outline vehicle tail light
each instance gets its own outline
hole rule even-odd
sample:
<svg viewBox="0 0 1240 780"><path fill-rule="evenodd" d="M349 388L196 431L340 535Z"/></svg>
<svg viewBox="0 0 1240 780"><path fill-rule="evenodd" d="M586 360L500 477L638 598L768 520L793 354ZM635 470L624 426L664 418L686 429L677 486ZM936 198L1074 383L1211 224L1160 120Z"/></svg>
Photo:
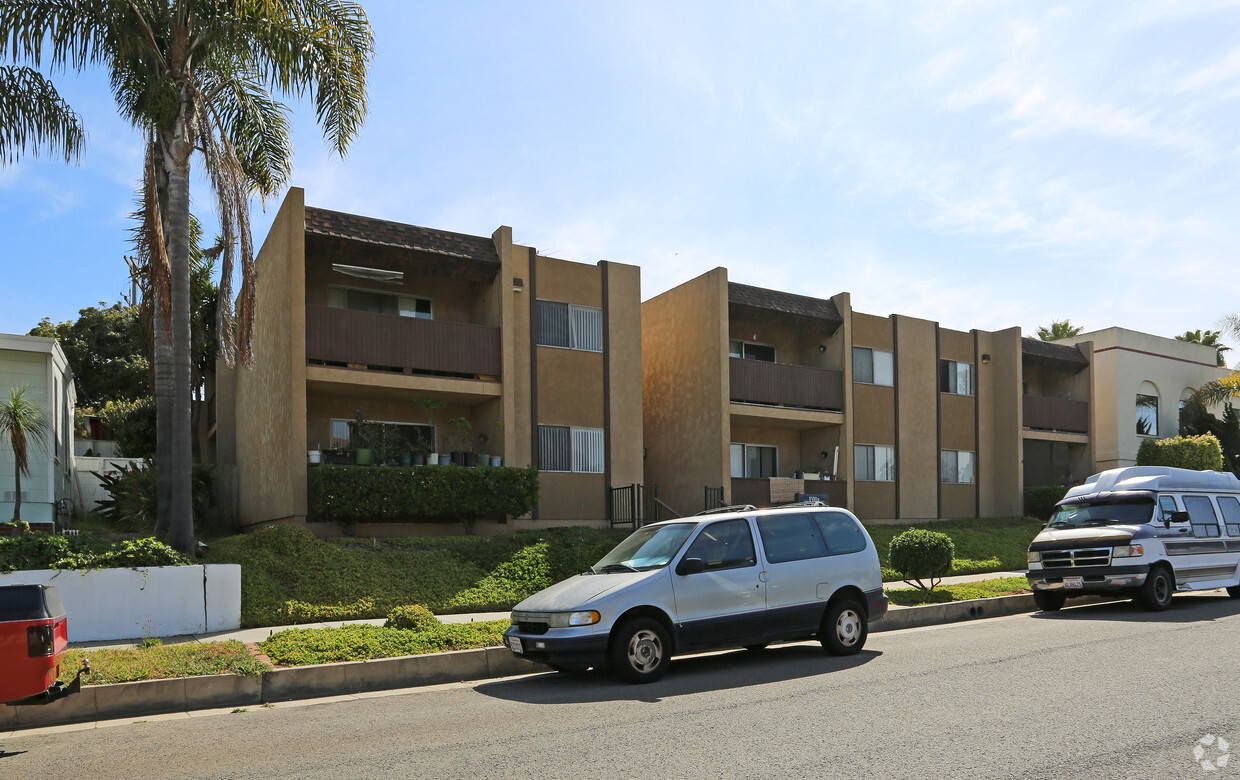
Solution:
<svg viewBox="0 0 1240 780"><path fill-rule="evenodd" d="M29 657L49 656L54 654L54 627L50 625L30 626L27 631L28 641L28 653Z"/></svg>

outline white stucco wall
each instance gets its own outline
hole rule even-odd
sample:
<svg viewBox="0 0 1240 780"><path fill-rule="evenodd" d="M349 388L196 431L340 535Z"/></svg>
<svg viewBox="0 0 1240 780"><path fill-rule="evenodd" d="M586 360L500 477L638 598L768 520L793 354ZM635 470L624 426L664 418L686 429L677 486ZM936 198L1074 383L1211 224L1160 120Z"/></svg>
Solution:
<svg viewBox="0 0 1240 780"><path fill-rule="evenodd" d="M1093 342L1093 389L1091 401L1091 432L1095 439L1095 460L1097 470L1135 465L1137 451L1144 437L1137 433L1136 396L1150 386L1156 388L1158 399L1158 439L1178 435L1179 401L1201 385L1229 374L1228 370L1217 366L1215 348L1121 328L1111 328L1079 335L1059 342L1072 344Z"/></svg>
<svg viewBox="0 0 1240 780"><path fill-rule="evenodd" d="M144 459L79 457L76 460L78 487L77 495L74 499L76 505L85 513L94 510L97 502L108 497L96 473L107 474L131 467L134 463L142 463Z"/></svg>
<svg viewBox="0 0 1240 780"><path fill-rule="evenodd" d="M73 571L37 570L0 574L0 585L40 584L57 586L68 617L68 639L73 642L160 637L234 630L240 627L240 566L235 563L187 566Z"/></svg>

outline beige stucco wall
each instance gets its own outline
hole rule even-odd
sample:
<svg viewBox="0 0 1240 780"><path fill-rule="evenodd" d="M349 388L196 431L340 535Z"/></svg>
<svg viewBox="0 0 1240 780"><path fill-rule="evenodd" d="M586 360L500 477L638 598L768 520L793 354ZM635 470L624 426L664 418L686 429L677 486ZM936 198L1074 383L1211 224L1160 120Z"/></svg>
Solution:
<svg viewBox="0 0 1240 780"><path fill-rule="evenodd" d="M938 517L939 459L937 440L937 376L936 323L902 315L895 315L896 351L896 399L898 419L897 478L899 489L899 517L911 519Z"/></svg>
<svg viewBox="0 0 1240 780"><path fill-rule="evenodd" d="M691 514L703 508L704 487L725 486L725 496L730 496L728 445L731 440L728 408L727 327L727 269L718 268L642 303L643 420L646 451L645 474L647 484L659 484L659 497L681 514Z"/></svg>
<svg viewBox="0 0 1240 780"><path fill-rule="evenodd" d="M1016 517L1023 513L1022 499L1021 374L1022 369L1021 334L1019 327L996 332L978 331L977 399L978 407L978 450L977 465L979 512L982 517ZM991 355L988 363L981 362L981 355Z"/></svg>
<svg viewBox="0 0 1240 780"><path fill-rule="evenodd" d="M608 457L612 487L642 482L644 478L643 450L644 446L643 423L641 328L641 280L640 267L612 262L599 263L607 277L608 304L607 309L608 348L609 420L611 425Z"/></svg>
<svg viewBox="0 0 1240 780"><path fill-rule="evenodd" d="M236 375L236 415L239 519L242 525L281 519L306 519L306 362L305 358L304 191L300 188L290 188L256 259L256 290L253 368L239 368Z"/></svg>
<svg viewBox="0 0 1240 780"><path fill-rule="evenodd" d="M1147 382L1157 389L1159 428L1157 439L1178 435L1178 406L1186 392L1229 373L1215 364L1215 350L1211 347L1119 328L1111 328L1076 336L1059 343L1091 343L1093 352L1093 386L1091 407L1095 446L1094 455L1097 470L1135 465L1137 450L1143 437L1136 433L1136 396Z"/></svg>

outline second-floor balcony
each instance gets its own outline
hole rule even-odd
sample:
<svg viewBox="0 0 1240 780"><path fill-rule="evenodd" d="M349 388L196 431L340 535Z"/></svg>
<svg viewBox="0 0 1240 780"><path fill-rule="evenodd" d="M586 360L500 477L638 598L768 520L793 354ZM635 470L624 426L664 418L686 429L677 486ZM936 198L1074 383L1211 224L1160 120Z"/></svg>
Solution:
<svg viewBox="0 0 1240 780"><path fill-rule="evenodd" d="M1025 394L1023 398L1023 426L1028 429L1084 434L1089 432L1089 406L1087 402L1067 399L1032 395Z"/></svg>
<svg viewBox="0 0 1240 780"><path fill-rule="evenodd" d="M306 305L306 357L310 361L464 377L497 376L501 373L500 328L466 323L456 323L314 305Z"/></svg>
<svg viewBox="0 0 1240 780"><path fill-rule="evenodd" d="M730 358L730 400L738 402L834 411L842 411L844 407L844 391L843 372L836 370L737 358Z"/></svg>

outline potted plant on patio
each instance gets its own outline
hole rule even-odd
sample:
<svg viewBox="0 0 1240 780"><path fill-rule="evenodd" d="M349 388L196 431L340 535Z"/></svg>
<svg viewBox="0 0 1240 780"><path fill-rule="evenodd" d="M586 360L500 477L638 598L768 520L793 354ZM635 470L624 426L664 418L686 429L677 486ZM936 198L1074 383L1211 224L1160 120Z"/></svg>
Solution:
<svg viewBox="0 0 1240 780"><path fill-rule="evenodd" d="M463 416L448 419L448 423L453 429L453 443L463 449L451 451L451 459L454 464L470 467L474 466L473 448L475 440L472 431L472 424L469 419Z"/></svg>
<svg viewBox="0 0 1240 780"><path fill-rule="evenodd" d="M447 406L447 401L440 399L434 399L426 397L414 399L413 404L425 413L427 424L431 428L429 440L426 444L427 448L425 456L426 465L440 465L440 454L435 450L436 414Z"/></svg>
<svg viewBox="0 0 1240 780"><path fill-rule="evenodd" d="M359 407L354 412L354 417L351 423L351 438L355 445L354 464L359 465L371 465L373 461L373 433L371 424L365 415L364 409Z"/></svg>

